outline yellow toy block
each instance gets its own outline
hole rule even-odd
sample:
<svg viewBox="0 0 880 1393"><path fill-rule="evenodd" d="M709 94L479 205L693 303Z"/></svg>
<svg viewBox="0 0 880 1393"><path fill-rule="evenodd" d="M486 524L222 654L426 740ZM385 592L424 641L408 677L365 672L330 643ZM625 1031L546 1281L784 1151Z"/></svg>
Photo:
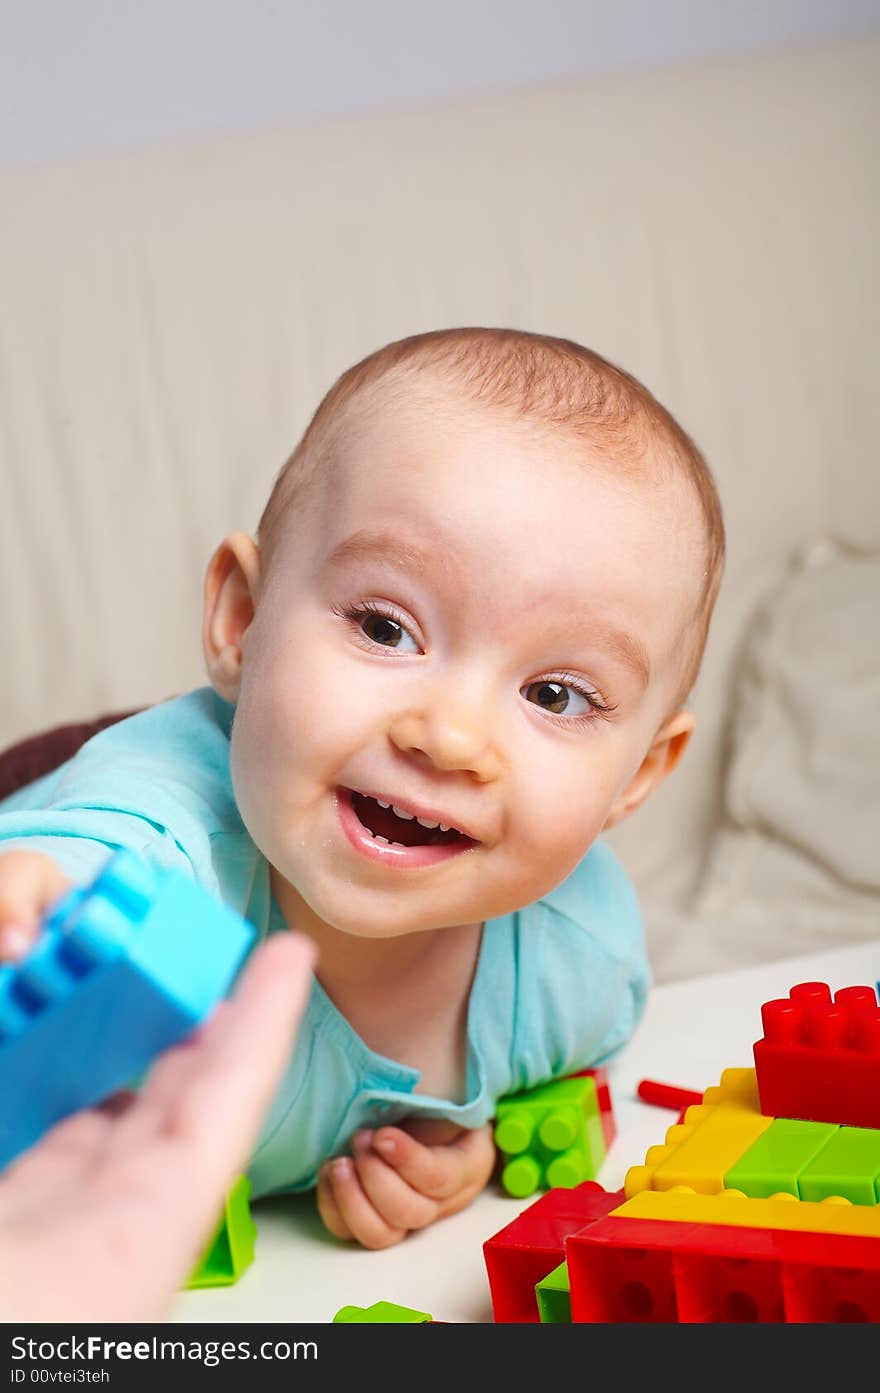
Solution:
<svg viewBox="0 0 880 1393"><path fill-rule="evenodd" d="M686 1109L683 1122L668 1128L664 1145L651 1146L646 1154L644 1165L631 1167L626 1174L624 1187L627 1198L648 1189L666 1190L681 1185L701 1193L716 1193L724 1190L724 1176L774 1120L760 1114L755 1068L734 1068L723 1070L718 1084L705 1089L700 1103Z"/></svg>
<svg viewBox="0 0 880 1393"><path fill-rule="evenodd" d="M728 1225L763 1229L790 1230L880 1238L880 1206L855 1205L837 1198L818 1202L802 1201L787 1193L765 1199L748 1197L734 1189L714 1194L643 1190L614 1210L610 1217L643 1220L664 1220L693 1224Z"/></svg>
<svg viewBox="0 0 880 1393"><path fill-rule="evenodd" d="M757 1085L756 1069L752 1068L727 1068L722 1072L719 1084L706 1089L703 1094L702 1105L715 1105L723 1103L729 1106L739 1106L749 1111L760 1114L760 1106Z"/></svg>
<svg viewBox="0 0 880 1393"><path fill-rule="evenodd" d="M704 1194L713 1194L724 1190L724 1176L770 1125L773 1119L751 1111L739 1102L731 1104L724 1102L714 1106L696 1105L687 1110L686 1122L669 1128L666 1135L666 1146L649 1148L644 1166L631 1167L625 1178L624 1188L627 1199L644 1190L668 1190L679 1185Z"/></svg>

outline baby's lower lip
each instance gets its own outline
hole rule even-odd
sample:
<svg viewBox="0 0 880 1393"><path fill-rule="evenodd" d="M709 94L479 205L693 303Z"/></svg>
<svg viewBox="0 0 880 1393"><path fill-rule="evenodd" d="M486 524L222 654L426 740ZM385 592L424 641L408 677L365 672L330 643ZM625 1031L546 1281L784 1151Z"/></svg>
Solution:
<svg viewBox="0 0 880 1393"><path fill-rule="evenodd" d="M357 817L352 804L351 789L339 787L334 791L337 814L344 833L354 849L367 859L380 862L392 868L409 869L432 866L460 855L474 847L476 843L469 839L464 839L459 843L434 845L406 846L378 841Z"/></svg>

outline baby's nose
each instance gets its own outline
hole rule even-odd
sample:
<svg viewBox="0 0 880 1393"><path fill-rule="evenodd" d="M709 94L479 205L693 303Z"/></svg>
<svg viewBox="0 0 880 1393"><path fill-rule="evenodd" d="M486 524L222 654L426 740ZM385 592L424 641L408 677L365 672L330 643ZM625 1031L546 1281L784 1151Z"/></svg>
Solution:
<svg viewBox="0 0 880 1393"><path fill-rule="evenodd" d="M485 715L458 706L436 703L419 710L411 709L399 714L392 722L389 733L394 745L404 753L424 755L435 767L444 771L459 771L472 773L480 782L488 782L497 777L502 767L501 753L493 730Z"/></svg>

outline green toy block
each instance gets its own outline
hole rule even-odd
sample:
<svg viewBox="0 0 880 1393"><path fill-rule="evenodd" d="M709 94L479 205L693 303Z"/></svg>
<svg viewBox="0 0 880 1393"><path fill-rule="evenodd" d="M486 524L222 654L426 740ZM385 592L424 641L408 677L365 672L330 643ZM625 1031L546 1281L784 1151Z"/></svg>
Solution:
<svg viewBox="0 0 880 1393"><path fill-rule="evenodd" d="M536 1284L535 1290L540 1319L540 1323L571 1323L571 1310L570 1287L567 1262L564 1261Z"/></svg>
<svg viewBox="0 0 880 1393"><path fill-rule="evenodd" d="M725 1189L737 1189L754 1198L770 1198L773 1194L786 1193L798 1197L798 1178L801 1172L829 1141L838 1128L836 1124L776 1117L724 1176Z"/></svg>
<svg viewBox="0 0 880 1393"><path fill-rule="evenodd" d="M251 1217L249 1203L251 1184L247 1176L240 1176L228 1193L218 1226L199 1262L185 1285L184 1290L222 1286L234 1284L253 1261L257 1229Z"/></svg>
<svg viewBox="0 0 880 1393"><path fill-rule="evenodd" d="M379 1301L367 1308L355 1306L344 1306L334 1315L332 1323L430 1323L434 1320L430 1314L385 1301Z"/></svg>
<svg viewBox="0 0 880 1393"><path fill-rule="evenodd" d="M824 1147L801 1172L798 1178L801 1199L817 1202L831 1196L840 1196L850 1200L853 1204L872 1205L880 1203L880 1129L840 1126Z"/></svg>
<svg viewBox="0 0 880 1393"><path fill-rule="evenodd" d="M496 1108L494 1140L497 1148L507 1159L501 1175L502 1186L512 1197L525 1198L540 1188L571 1188L596 1176L605 1158L606 1148L595 1080L590 1076L564 1078L500 1099Z"/></svg>

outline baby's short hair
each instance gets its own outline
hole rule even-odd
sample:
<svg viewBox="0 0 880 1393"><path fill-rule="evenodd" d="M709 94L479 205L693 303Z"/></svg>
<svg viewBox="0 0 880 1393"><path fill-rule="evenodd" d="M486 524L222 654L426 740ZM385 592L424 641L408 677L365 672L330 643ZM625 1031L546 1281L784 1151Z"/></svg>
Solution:
<svg viewBox="0 0 880 1393"><path fill-rule="evenodd" d="M724 567L725 536L721 504L712 474L700 450L666 408L633 376L576 341L527 331L492 327L457 327L413 335L384 345L343 372L321 400L295 450L280 470L258 524L257 538L268 564L284 513L307 493L352 419L352 408L365 412L405 399L416 380L453 389L460 400L500 411L581 440L601 453L603 466L630 480L682 477L695 496L702 517L704 546L700 594L681 646L683 655L672 712L684 704L698 675Z"/></svg>

